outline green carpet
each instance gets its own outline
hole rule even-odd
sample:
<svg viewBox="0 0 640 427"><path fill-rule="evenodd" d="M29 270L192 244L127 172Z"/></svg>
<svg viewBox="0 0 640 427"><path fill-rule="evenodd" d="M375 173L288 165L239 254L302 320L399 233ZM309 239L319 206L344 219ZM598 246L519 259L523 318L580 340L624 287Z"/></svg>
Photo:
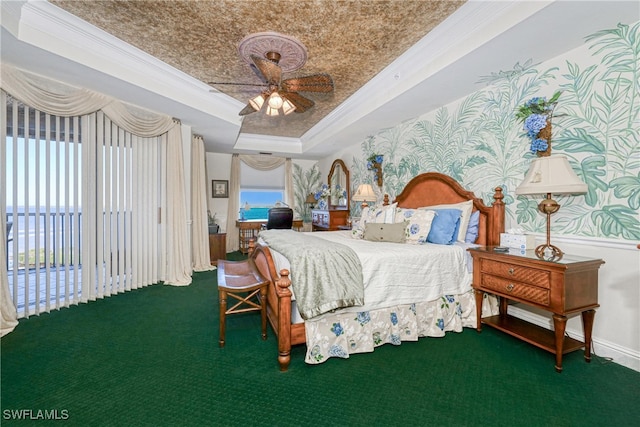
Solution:
<svg viewBox="0 0 640 427"><path fill-rule="evenodd" d="M184 288L158 285L23 320L14 332L1 339L1 425L45 425L49 424L135 426L210 425L223 426L358 426L363 425L418 426L634 426L640 419L640 373L596 357L590 364L585 363L580 351L566 355L562 375L555 372L553 355L487 327L480 335L473 330L440 338L425 338L398 346L384 345L371 354L354 355L348 360L332 359L321 365L304 364L304 347L294 347L290 369L285 374L278 371L276 341L270 329L268 341L260 340L260 317L254 312L227 318L227 343L225 349L218 348L218 314L215 272L195 273L192 285ZM46 414L68 419L61 421L33 420ZM16 414L24 414L30 409L30 420L15 420Z"/></svg>

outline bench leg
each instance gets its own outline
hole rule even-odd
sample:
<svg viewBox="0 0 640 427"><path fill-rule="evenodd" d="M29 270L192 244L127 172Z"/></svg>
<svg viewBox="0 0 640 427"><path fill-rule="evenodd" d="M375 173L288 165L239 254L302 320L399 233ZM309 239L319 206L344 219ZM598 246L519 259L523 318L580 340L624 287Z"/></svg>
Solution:
<svg viewBox="0 0 640 427"><path fill-rule="evenodd" d="M219 315L220 319L219 323L220 325L219 340L219 347L225 347L225 327L227 304L227 296L225 291L219 290Z"/></svg>

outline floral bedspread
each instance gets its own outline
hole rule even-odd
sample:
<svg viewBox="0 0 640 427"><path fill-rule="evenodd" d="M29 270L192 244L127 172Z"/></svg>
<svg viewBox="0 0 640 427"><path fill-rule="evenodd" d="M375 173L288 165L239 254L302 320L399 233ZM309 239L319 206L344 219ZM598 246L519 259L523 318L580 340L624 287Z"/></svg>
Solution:
<svg viewBox="0 0 640 427"><path fill-rule="evenodd" d="M470 290L464 294L443 296L433 301L428 301L368 311L332 314L328 314L305 322L307 349L305 362L311 364L319 364L332 357L347 358L352 354L371 352L377 347L388 343L399 346L403 341L417 341L419 337L443 337L447 331L461 332L463 327L476 328L476 308L474 291ZM485 294L482 317L498 314L498 305L496 297Z"/></svg>

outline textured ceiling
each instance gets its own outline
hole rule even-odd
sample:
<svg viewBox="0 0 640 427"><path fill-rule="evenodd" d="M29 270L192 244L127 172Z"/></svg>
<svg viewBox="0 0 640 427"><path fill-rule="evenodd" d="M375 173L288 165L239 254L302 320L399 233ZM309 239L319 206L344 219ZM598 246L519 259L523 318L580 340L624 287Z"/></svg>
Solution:
<svg viewBox="0 0 640 427"><path fill-rule="evenodd" d="M261 83L259 79L249 66L238 54L238 45L243 38L252 33L272 31L295 37L305 45L308 51L307 62L300 70L284 74L285 78L321 73L331 74L336 88L332 94L303 94L316 102L316 106L306 112L275 118L257 112L246 116L242 124L241 133L294 137L301 136L462 5L466 1L402 1L336 1L326 0L304 1L279 0L223 1L106 1L84 0L58 1L52 3L189 75L203 82ZM215 85L216 89L244 103L260 92L260 88L249 86Z"/></svg>

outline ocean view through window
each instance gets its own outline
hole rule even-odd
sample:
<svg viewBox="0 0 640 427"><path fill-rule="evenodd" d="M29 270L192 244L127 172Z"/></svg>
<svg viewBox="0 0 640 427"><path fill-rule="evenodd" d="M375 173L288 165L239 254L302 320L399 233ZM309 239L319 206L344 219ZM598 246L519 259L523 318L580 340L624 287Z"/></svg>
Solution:
<svg viewBox="0 0 640 427"><path fill-rule="evenodd" d="M251 220L266 220L268 215L268 210L279 202L282 203L284 191L282 190L268 190L242 189L240 193L240 211L238 214L238 219Z"/></svg>

